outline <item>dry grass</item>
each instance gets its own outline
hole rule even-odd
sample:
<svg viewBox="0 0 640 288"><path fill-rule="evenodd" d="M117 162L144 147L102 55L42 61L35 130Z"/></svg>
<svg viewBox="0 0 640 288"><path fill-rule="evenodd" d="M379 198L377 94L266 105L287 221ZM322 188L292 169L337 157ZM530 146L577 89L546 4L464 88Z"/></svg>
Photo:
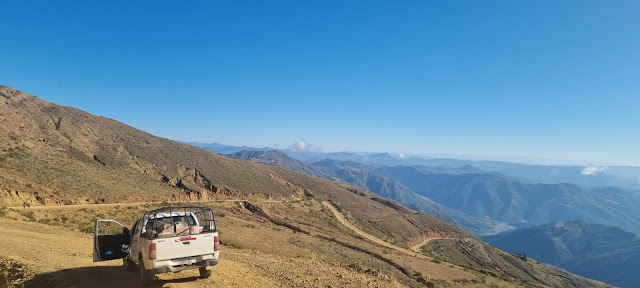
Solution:
<svg viewBox="0 0 640 288"><path fill-rule="evenodd" d="M268 219L246 209L242 202L214 202L200 203L214 208L221 239L225 249L238 249L242 255L261 252L266 258L273 257L285 259L293 259L300 263L324 263L333 267L342 267L351 273L394 279L408 286L416 286L418 277L426 279L440 287L488 287L483 285L495 284L499 287L509 287L526 284L520 280L494 277L444 261L440 263L409 256L375 244L359 237L332 218L319 202L313 200L278 203L254 203L272 218L296 225L309 234L297 232L285 226L279 225ZM96 205L78 208L70 207L53 207L42 209L8 209L4 218L15 218L25 222L45 223L51 226L58 226L68 230L79 232L89 232L93 218L112 218L130 226L143 212L166 204L159 203L139 205L124 204ZM404 268L404 272L391 265L385 259ZM288 267L290 273L299 273L292 267ZM279 270L281 274L286 270Z"/></svg>

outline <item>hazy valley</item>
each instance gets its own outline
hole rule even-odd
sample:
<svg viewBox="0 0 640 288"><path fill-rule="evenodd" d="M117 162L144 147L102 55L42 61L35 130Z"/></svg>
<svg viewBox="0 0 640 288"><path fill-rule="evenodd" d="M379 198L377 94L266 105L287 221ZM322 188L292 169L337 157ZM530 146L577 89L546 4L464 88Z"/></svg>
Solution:
<svg viewBox="0 0 640 288"><path fill-rule="evenodd" d="M628 232L620 228L578 221L559 222L536 226L484 237L484 240L510 252L524 254L545 263L551 264L568 271L603 281L610 284L623 287L637 287L640 283L634 273L640 263L640 235Z"/></svg>

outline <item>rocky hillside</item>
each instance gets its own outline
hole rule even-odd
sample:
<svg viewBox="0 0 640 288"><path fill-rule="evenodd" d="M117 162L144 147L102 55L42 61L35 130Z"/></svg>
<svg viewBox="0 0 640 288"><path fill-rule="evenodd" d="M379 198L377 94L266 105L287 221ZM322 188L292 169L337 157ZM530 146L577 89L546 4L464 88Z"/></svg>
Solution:
<svg viewBox="0 0 640 288"><path fill-rule="evenodd" d="M306 175L282 168L227 158L196 147L157 137L111 119L92 115L77 109L56 105L15 89L2 86L0 90L0 169L1 205L16 206L26 202L33 206L80 203L139 202L169 200L186 201L220 199L245 199L242 210L229 208L238 213L248 213L276 226L265 231L286 229L315 237L322 240L381 260L385 268L379 271L400 271L408 285L433 285L417 274L413 274L407 263L429 261L424 255L411 261L405 254L397 253L433 237L471 242L483 246L482 242L467 232L439 218L416 212L359 187ZM570 287L580 285L601 286L596 282L558 271L558 276L531 264L519 265L513 256L494 249L480 251L469 258L475 264L467 266L500 281ZM376 252L381 248L343 228L328 211L328 204L361 232L391 244L396 250ZM282 200L282 204L262 208L251 201ZM348 258L346 263L367 261ZM302 201L307 204L286 205L287 201L294 203ZM443 263L442 269L458 269ZM296 244L285 241L278 244L286 246Z"/></svg>
<svg viewBox="0 0 640 288"><path fill-rule="evenodd" d="M286 155L284 152L275 150L259 151L254 151L244 150L224 155L230 158L243 160L252 162L281 167L290 170L296 171L307 175L331 179L335 179L335 173L328 169L311 165L307 162L295 159Z"/></svg>

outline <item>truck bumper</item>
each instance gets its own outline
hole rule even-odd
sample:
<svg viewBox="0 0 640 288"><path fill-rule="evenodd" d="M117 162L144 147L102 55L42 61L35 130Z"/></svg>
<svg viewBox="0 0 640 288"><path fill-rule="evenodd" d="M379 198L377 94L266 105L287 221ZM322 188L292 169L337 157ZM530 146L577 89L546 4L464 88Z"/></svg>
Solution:
<svg viewBox="0 0 640 288"><path fill-rule="evenodd" d="M205 260L190 265L168 266L167 266L151 269L154 273L179 272L177 271L180 271L190 269L200 268L204 268L214 266L218 264L219 260L217 259L207 259L209 260Z"/></svg>

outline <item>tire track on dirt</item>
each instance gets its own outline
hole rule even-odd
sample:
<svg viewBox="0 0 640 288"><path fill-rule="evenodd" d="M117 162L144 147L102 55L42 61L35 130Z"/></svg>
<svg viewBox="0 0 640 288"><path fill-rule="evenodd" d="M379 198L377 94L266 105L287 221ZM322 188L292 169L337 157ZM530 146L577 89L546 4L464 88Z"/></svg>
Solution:
<svg viewBox="0 0 640 288"><path fill-rule="evenodd" d="M122 266L122 262L118 260L93 263L92 258L93 236L86 234L69 231L63 228L12 220L0 219L0 252L1 257L13 260L24 264L37 274L35 278L28 281L26 287L133 287L138 286L138 273L132 272L126 272ZM198 279L198 270L189 270L178 273L166 273L158 275L159 280L154 287L213 287L217 286L232 287L278 287L277 281L267 276L256 274L254 269L242 263L233 260L233 257L225 257L214 269L214 275L208 279ZM238 251L228 251L236 255Z"/></svg>
<svg viewBox="0 0 640 288"><path fill-rule="evenodd" d="M425 239L424 240L424 241L418 244L411 247L411 250L417 253L420 253L419 250L421 247L429 243L430 241L435 240L456 240L459 238L445 237L429 237Z"/></svg>
<svg viewBox="0 0 640 288"><path fill-rule="evenodd" d="M338 211L331 203L325 201L321 203L330 210L339 222L362 237L370 241L382 246L413 256L420 258L427 259L427 257L421 254L411 250L393 245L363 231L352 224L345 218L343 214Z"/></svg>
<svg viewBox="0 0 640 288"><path fill-rule="evenodd" d="M138 273L125 271L120 260L93 263L92 259L93 235L71 231L62 227L30 222L0 218L0 257L23 264L36 276L27 280L25 287L139 287ZM176 273L161 273L152 287L178 287L183 288L206 287L310 287L314 286L351 287L405 287L390 277L383 277L361 273L316 259L293 258L282 257L253 250L244 250L223 246L220 263L214 267L212 277L200 280L198 270L187 270Z"/></svg>

